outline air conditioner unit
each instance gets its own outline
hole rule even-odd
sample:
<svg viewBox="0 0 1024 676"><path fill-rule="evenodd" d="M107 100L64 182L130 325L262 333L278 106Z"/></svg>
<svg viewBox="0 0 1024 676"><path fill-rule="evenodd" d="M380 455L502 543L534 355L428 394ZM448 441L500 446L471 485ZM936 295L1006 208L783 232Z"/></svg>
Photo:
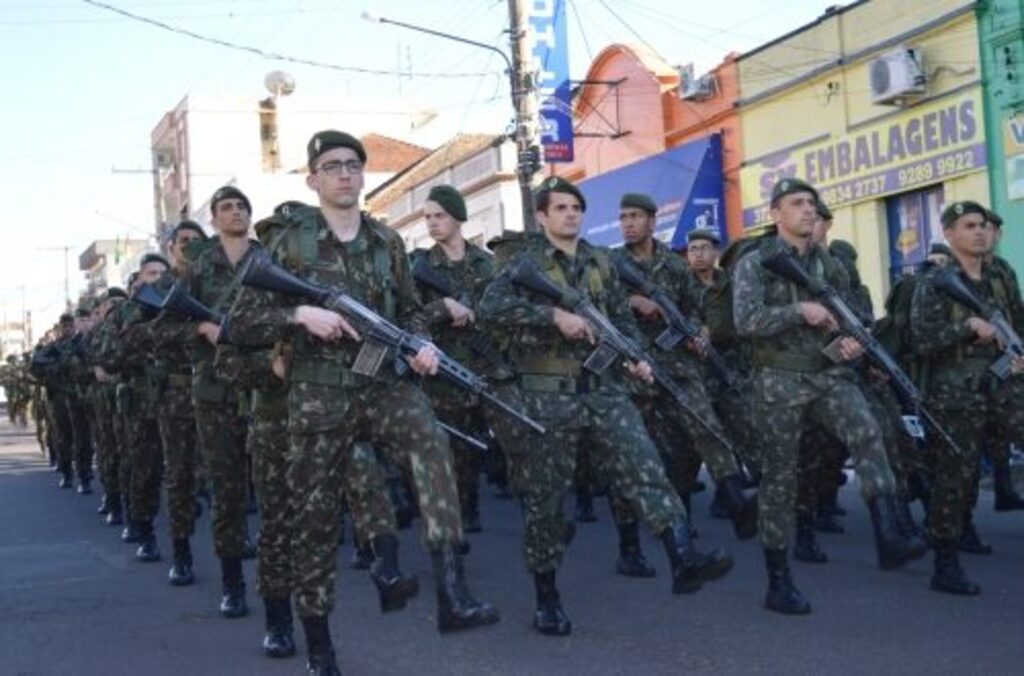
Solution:
<svg viewBox="0 0 1024 676"><path fill-rule="evenodd" d="M711 98L715 93L716 88L715 77L711 74L707 74L700 77L695 77L694 68L694 64L688 64L685 66L676 67L680 79L679 88L679 95L682 100L705 100Z"/></svg>
<svg viewBox="0 0 1024 676"><path fill-rule="evenodd" d="M887 105L902 105L908 97L925 94L927 79L924 66L923 55L919 49L901 46L873 60L869 66L870 87L873 103Z"/></svg>

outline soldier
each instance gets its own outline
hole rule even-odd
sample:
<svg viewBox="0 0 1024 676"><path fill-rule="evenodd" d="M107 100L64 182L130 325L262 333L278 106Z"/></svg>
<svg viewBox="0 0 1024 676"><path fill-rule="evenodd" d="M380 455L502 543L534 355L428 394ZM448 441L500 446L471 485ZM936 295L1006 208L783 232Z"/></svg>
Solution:
<svg viewBox="0 0 1024 676"><path fill-rule="evenodd" d="M1021 439L1008 439L987 435L988 442L985 446L985 452L991 462L993 475L993 487L995 496L994 511L1014 511L1024 509L1024 500L1014 488L1009 459L1010 444L1021 443ZM991 238L990 248L986 259L1007 289L1020 289L1016 273L1005 259L996 254L1002 235L1003 218L989 209L987 218L990 224L989 230ZM969 550L972 544L983 544L961 541L961 550L966 544ZM985 547L976 546L972 549L983 551ZM978 499L975 491L974 502Z"/></svg>
<svg viewBox="0 0 1024 676"><path fill-rule="evenodd" d="M161 316L149 324L155 357L167 373L161 393L158 423L165 460L164 482L167 496L168 522L173 548L173 557L167 580L173 586L187 586L194 582L193 559L190 543L198 510L196 494L197 452L196 418L192 398L192 364L189 349L194 327L179 321L169 323ZM173 267L153 286L163 293L169 293L174 284L186 274L188 267L186 253L192 243L205 241L207 237L200 224L186 220L178 224L170 233L167 245Z"/></svg>
<svg viewBox="0 0 1024 676"><path fill-rule="evenodd" d="M214 361L222 327L210 321L194 322L169 314L163 319L172 327L177 320L177 329L169 328L171 339L185 341L191 353L192 367L192 397L197 425L197 437L212 496L212 528L215 551L220 560L222 588L221 615L226 618L238 618L248 614L242 563L246 547L246 506L247 472L246 449L247 421L240 410L239 391L214 373ZM260 244L249 237L251 222L251 202L243 192L231 185L216 190L210 201L212 224L216 234L207 240L196 240L185 250L187 263L176 284L181 289L217 314L225 314L236 299L241 283L240 272L245 261Z"/></svg>
<svg viewBox="0 0 1024 676"><path fill-rule="evenodd" d="M133 302L120 305L116 316L105 331L94 358L104 373L121 375L123 389L119 390L120 409L123 413L129 466L129 525L121 536L124 542L138 541L136 559L149 563L159 561L161 557L152 523L160 508L160 479L163 461L156 412L158 401L153 385L158 374L150 357L151 344L145 315L140 305ZM150 253L143 256L131 287L132 296L136 295L143 284L154 284L169 268L169 263L159 254Z"/></svg>
<svg viewBox="0 0 1024 676"><path fill-rule="evenodd" d="M555 577L574 528L561 511L564 496L572 484L577 447L587 443L600 470L612 479L612 485L664 543L672 569L673 593L690 593L731 570L732 560L720 549L704 555L693 546L687 512L670 483L639 412L630 400L618 371L612 367L599 377L583 370L583 363L593 348L594 330L584 318L518 286L512 277L516 269L527 261L538 266L547 279L593 302L617 326L636 339L641 338L608 252L588 245L579 235L586 204L578 188L562 178L547 178L536 194L537 218L544 230L543 236L525 238L523 250L508 261L487 288L478 308L478 319L511 335L508 354L517 373L528 415L540 420L548 432L508 451L512 485L521 498L525 524L524 549L527 569L534 575L537 605L533 627L544 635L568 635L572 624L561 604ZM626 364L630 376L652 382L651 364L644 362Z"/></svg>
<svg viewBox="0 0 1024 676"><path fill-rule="evenodd" d="M917 553L897 531L893 495L896 485L886 458L881 431L846 362L858 358L864 350L855 340L844 336L832 345L840 361L832 364L821 352L838 326L837 319L806 290L769 271L762 262L777 254L793 255L814 279L828 283L848 297L850 288L845 274L822 247L811 245L818 195L814 188L799 179L784 179L774 186L771 198L771 216L777 227L777 236L765 238L737 262L732 288L736 331L751 340L755 413L763 440L762 479L759 494L759 536L764 549L769 581L765 607L784 614L807 614L812 608L792 582L786 555L793 529L800 437L806 422L822 426L852 453L873 523L880 567L887 569L902 565Z"/></svg>
<svg viewBox="0 0 1024 676"><path fill-rule="evenodd" d="M288 472L288 488L296 498L293 567L296 582L295 603L306 634L309 670L317 674L339 674L328 626L328 615L333 605L339 518L339 465L347 462L352 444L362 439L401 461L413 478L431 552L438 597L438 628L442 631L470 628L498 621L496 609L473 599L466 586L462 557L456 548L463 535L448 440L437 424L427 396L407 381L396 378L389 359L382 370L362 368L367 359L356 365L360 336L343 316L325 308L296 304L281 294L253 291L231 314L232 336L264 345L293 334L294 353L290 369L289 418L291 465ZM283 262L291 258L301 277L330 288L339 288L387 317L419 333L426 328L400 237L358 210L367 155L358 138L332 129L313 135L308 145L308 186L318 194L319 207L294 211L286 242L274 256ZM437 373L438 356L431 346L406 361L411 369L421 375Z"/></svg>
<svg viewBox="0 0 1024 676"><path fill-rule="evenodd" d="M96 363L96 355L102 344L106 319L118 304L127 301L127 295L122 288L112 287L105 292L97 305L96 323L90 334L86 350L95 379L92 398L92 409L96 438L97 462L100 478L105 493L98 512L105 517L108 525L120 525L123 518L122 497L119 480L120 453L115 425L118 416L116 408L116 380Z"/></svg>
<svg viewBox="0 0 1024 676"><path fill-rule="evenodd" d="M433 247L415 258L414 272L434 341L445 353L476 370L499 380L510 380L511 372L503 363L495 347L477 327L474 308L493 274L492 255L465 240L461 229L468 217L463 197L453 186L439 185L432 188L423 207L428 233L435 242ZM492 410L481 407L478 398L443 381L429 380L423 385L435 404L438 417L456 428L479 437L485 437L487 425L483 418ZM452 438L451 445L455 466L464 531L472 533L481 531L479 504L480 451L464 441ZM494 425L504 427L502 419L494 419Z"/></svg>
<svg viewBox="0 0 1024 676"><path fill-rule="evenodd" d="M680 466L682 475L674 485L687 506L702 462L706 463L718 486L727 512L732 519L737 538L750 539L756 534L757 512L756 501L746 498L743 492L743 480L734 454L694 417L698 417L724 439L727 435L711 404L703 383L702 348L695 339L678 349L665 350L655 346L653 356L670 376L684 387L693 414L684 410L663 389L656 387L640 388L633 398L643 416L651 438L663 440L661 451L666 458L666 467ZM613 251L612 258L626 260L639 268L650 285L664 293L698 326L701 322L694 301L699 292L693 287L695 280L688 272L683 259L654 237L657 207L648 195L626 193L620 200L620 223L625 245ZM661 308L653 300L639 292L633 292L628 299L642 334L652 344L667 327Z"/></svg>
<svg viewBox="0 0 1024 676"><path fill-rule="evenodd" d="M943 275L951 275L991 309L1001 311L1018 335L1024 334L1024 312L1018 288L1007 288L1007 278L985 260L992 247L988 212L977 202L966 201L951 204L942 213L943 232L953 255L947 268L929 273L917 284L911 310L911 334L918 353L927 363L924 391L929 406L948 424L950 433L964 452L961 456L940 448L935 451L935 483L931 495L927 523L935 549L935 570L930 584L933 590L970 595L980 594L980 587L967 577L958 560L958 543L967 529L973 529L971 513L981 447L988 430L992 439L1024 439L1024 381L1019 374L1024 368L1024 359L1018 357L1011 363L1011 375L1001 381L987 370L1004 350L988 317L980 317L940 288Z"/></svg>
<svg viewBox="0 0 1024 676"><path fill-rule="evenodd" d="M68 417L71 424L73 453L75 469L79 479L78 494L91 495L92 465L94 453L92 427L88 413L91 386L94 378L85 348L86 336L92 326L91 308L83 304L75 311L74 332L63 354L62 363L62 375L69 384L69 392L65 403L68 409Z"/></svg>
<svg viewBox="0 0 1024 676"><path fill-rule="evenodd" d="M65 489L73 488L73 437L71 423L68 413L67 399L70 395L71 384L61 373L63 356L73 335L74 317L69 312L61 315L52 341L45 345L40 345L33 355L32 372L45 386L47 406L49 440L56 457L56 468L61 476L59 487Z"/></svg>

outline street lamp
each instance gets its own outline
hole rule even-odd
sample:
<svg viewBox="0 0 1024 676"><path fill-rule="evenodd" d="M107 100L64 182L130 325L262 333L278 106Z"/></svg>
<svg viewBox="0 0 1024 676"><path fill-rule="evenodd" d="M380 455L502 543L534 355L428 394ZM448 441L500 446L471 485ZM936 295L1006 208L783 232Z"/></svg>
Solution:
<svg viewBox="0 0 1024 676"><path fill-rule="evenodd" d="M436 30L375 15L364 10L361 15L363 19L375 23L388 24L488 50L499 55L505 63L510 80L511 92L515 113L515 132L514 139L517 145L517 175L520 188L523 213L524 230L528 232L536 231L533 196L532 179L539 161L539 149L535 147L531 128L528 124L529 113L525 101L530 92L520 85L521 78L517 76L517 69L511 58L502 50L492 45ZM518 29L513 25L513 40L521 39Z"/></svg>

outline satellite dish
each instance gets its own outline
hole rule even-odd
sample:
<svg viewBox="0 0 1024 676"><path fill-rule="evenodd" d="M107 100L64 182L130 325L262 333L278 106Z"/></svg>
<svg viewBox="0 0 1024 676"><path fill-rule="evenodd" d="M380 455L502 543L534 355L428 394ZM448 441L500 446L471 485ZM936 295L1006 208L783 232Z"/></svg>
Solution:
<svg viewBox="0 0 1024 676"><path fill-rule="evenodd" d="M283 71L272 71L266 75L264 82L265 86L270 93L277 97L290 95L294 92L296 84L293 76Z"/></svg>

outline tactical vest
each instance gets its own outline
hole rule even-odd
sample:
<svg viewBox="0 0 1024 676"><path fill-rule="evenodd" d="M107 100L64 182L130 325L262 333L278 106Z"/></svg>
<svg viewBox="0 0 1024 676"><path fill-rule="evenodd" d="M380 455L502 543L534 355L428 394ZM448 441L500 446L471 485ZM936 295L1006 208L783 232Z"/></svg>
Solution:
<svg viewBox="0 0 1024 676"><path fill-rule="evenodd" d="M1003 314L1011 325L1013 323L1012 304L1004 276L996 268L990 268L988 279L992 293L992 301ZM988 362L993 361L999 357L999 350L994 344L982 345L967 345L962 342L956 346L955 359L957 363L962 363L968 359L976 359ZM974 315L968 308L950 299L950 321L957 324L962 323Z"/></svg>
<svg viewBox="0 0 1024 676"><path fill-rule="evenodd" d="M713 345L728 346L736 342L739 336L736 330L733 313L732 285L731 278L736 264L746 255L755 251L767 241L774 241L774 231L767 234L734 241L721 256L719 263L725 275L723 281L705 290L702 305L705 320Z"/></svg>
<svg viewBox="0 0 1024 676"><path fill-rule="evenodd" d="M752 363L759 366L806 373L817 373L833 364L819 351L825 344L819 344L810 349L814 342L821 343L820 337L816 342L809 339L812 333L820 335L820 330L806 325L801 325L774 336L752 338ZM764 280L765 304L770 307L779 307L815 300L808 290L763 269L758 270ZM839 267L823 248L816 246L811 276L827 283L834 288L839 289L842 279ZM759 249L763 255L775 247L774 241L765 241ZM795 344L791 331L799 331L807 334L799 344Z"/></svg>

